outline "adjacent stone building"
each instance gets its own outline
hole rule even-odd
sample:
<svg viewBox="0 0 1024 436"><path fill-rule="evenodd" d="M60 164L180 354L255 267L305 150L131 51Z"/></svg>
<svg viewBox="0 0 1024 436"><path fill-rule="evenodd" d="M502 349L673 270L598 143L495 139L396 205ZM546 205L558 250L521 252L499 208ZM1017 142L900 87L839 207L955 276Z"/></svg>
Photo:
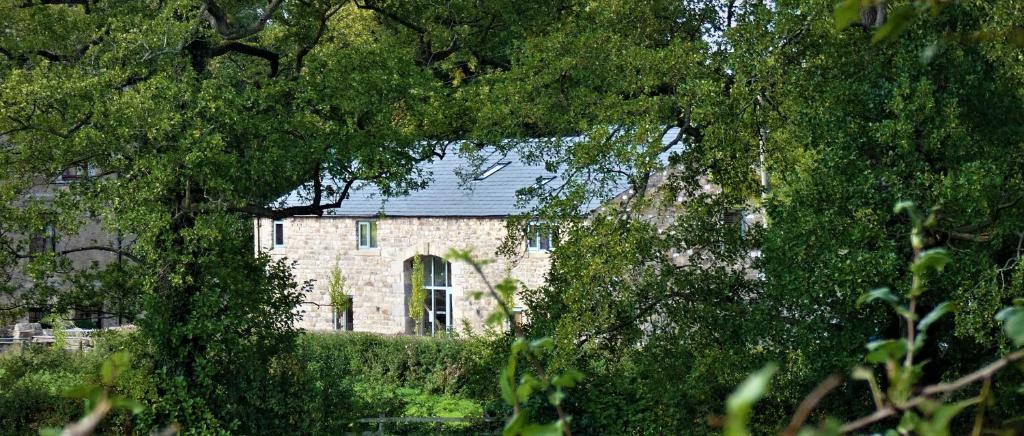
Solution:
<svg viewBox="0 0 1024 436"><path fill-rule="evenodd" d="M71 233L54 224L49 224L28 234L12 233L0 234L5 250L18 261L7 271L3 271L0 277L7 277L8 292L14 290L12 294L0 294L0 307L13 309L0 312L0 336L10 335L10 324L15 322L33 324L39 324L50 311L45 301L23 302L24 291L41 284L24 273L26 266L31 259L37 256L55 255L68 262L61 269L63 273L52 275L45 284L59 289L71 287L66 279L68 275L125 261L121 253L127 250L128 243L120 235L107 231L96 218L84 217ZM99 175L94 166L68 168L53 180L42 180L23 195L15 205L24 207L33 202L45 205L51 203L73 184ZM95 306L74 308L70 313L62 314L78 325L88 328L106 328L120 325L125 320L101 302Z"/></svg>

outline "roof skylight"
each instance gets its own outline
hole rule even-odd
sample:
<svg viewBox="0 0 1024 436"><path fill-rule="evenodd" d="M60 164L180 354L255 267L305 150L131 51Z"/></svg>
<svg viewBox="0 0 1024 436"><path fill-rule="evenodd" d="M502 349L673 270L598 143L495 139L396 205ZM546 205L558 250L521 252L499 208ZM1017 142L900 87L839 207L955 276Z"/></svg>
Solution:
<svg viewBox="0 0 1024 436"><path fill-rule="evenodd" d="M500 162L496 163L487 169L474 179L478 181L486 179L488 177L494 174L511 163L507 161L503 161L505 162Z"/></svg>

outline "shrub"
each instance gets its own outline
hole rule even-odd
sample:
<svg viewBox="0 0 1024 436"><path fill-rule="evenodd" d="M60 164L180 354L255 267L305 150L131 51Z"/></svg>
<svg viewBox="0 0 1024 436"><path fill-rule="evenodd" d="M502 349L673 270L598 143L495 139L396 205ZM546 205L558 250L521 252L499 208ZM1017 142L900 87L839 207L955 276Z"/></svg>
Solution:
<svg viewBox="0 0 1024 436"><path fill-rule="evenodd" d="M268 400L264 406L290 411L286 422L267 423L276 429L288 425L293 432L307 434L332 434L375 429L374 424L358 423L358 419L383 416L463 417L503 416L508 411L497 402L496 376L501 364L503 343L483 338L384 336L366 333L306 333L299 336L295 353L277 361L269 371L277 376L267 391L244 393L248 395L261 395ZM39 428L61 426L80 418L84 411L82 402L64 395L71 389L98 381L103 360L116 351L130 351L134 356L131 369L117 378L115 392L118 396L138 400L147 406L139 416L123 411L110 412L101 424L97 434L144 434L156 428L154 406L165 400L158 398L152 361L153 355L138 334L104 331L92 352L75 352L42 347L16 349L0 355L0 426L5 434L36 434ZM388 424L385 429L407 433L475 433L492 429L496 424L447 423L443 424Z"/></svg>

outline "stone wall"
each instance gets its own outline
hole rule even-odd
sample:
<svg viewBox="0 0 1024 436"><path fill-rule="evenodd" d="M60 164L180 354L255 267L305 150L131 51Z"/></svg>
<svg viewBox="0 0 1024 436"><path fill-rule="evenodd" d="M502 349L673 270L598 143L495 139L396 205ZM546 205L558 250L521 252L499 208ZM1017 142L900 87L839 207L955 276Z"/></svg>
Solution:
<svg viewBox="0 0 1024 436"><path fill-rule="evenodd" d="M272 243L272 221L264 219L254 221L255 249L295 263L294 273L299 283L313 279L312 292L305 298L309 302L298 309L304 313L298 327L314 330L334 329L333 309L329 306L328 279L332 269L337 263L346 281L346 292L353 297L353 330L391 334L412 333L407 302L407 262L417 254L443 257L450 249L471 249L477 258L496 260L485 267L484 273L493 284L510 275L530 288L542 285L549 266L549 253L527 251L524 239L521 252L512 258L497 256L497 250L507 232L504 218L413 218L403 217L373 218L377 223L377 249L358 249L357 222L365 219L334 217L297 217L284 220L284 246L274 247ZM482 279L465 263L451 262L454 328L461 330L464 324L476 331L482 329L485 319L496 307L495 301L487 295L478 300L471 297L474 291L487 291Z"/></svg>

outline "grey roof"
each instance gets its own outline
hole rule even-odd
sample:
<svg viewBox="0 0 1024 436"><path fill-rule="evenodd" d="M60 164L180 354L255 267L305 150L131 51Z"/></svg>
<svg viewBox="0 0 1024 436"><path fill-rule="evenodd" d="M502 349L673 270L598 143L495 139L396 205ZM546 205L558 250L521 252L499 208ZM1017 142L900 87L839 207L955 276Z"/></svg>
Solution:
<svg viewBox="0 0 1024 436"><path fill-rule="evenodd" d="M325 211L325 215L348 217L370 217L382 215L396 217L502 217L528 212L534 205L529 202L518 202L517 191L537 184L539 180L553 178L547 185L556 186L565 181L561 175L547 171L542 164L528 164L515 152L501 153L486 148L480 152L485 159L478 172L483 173L493 164L508 163L485 179L477 180L466 176L480 161L480 154L475 158L455 152L449 153L442 159L421 163L420 168L430 175L427 186L403 196L383 197L376 186L369 184L355 185L340 207ZM589 211L596 208L604 202L629 188L624 177L619 177L608 190L612 194L583 207ZM306 204L300 187L280 200L280 205L289 206ZM662 141L667 146L678 135L678 129L670 129ZM682 148L678 144L664 151L660 157L663 164L667 162L668 155Z"/></svg>

